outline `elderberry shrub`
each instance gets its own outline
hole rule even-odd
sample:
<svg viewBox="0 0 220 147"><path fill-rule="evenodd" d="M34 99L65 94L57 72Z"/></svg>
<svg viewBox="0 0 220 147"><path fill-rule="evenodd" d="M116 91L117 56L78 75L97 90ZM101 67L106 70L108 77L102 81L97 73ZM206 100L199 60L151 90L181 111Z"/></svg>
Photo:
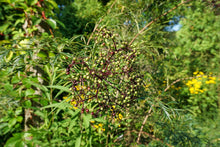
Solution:
<svg viewBox="0 0 220 147"><path fill-rule="evenodd" d="M73 59L71 64L67 67L66 72L71 78L73 94L73 100L71 101L76 101L77 105L82 105L82 113L84 113L84 103L87 102L93 103L96 107L92 113L95 116L100 116L100 115L113 107L115 108L112 114L112 116L119 111L123 111L126 107L130 107L134 103L135 103L138 97L140 97L139 92L142 88L142 81L143 77L136 68L138 67L136 63L136 58L139 53L138 53L136 49L132 49L126 42L117 41L118 35L113 33L106 29L98 30L97 31L95 39L95 45L96 47L94 51L91 51L87 57L78 57Z"/></svg>

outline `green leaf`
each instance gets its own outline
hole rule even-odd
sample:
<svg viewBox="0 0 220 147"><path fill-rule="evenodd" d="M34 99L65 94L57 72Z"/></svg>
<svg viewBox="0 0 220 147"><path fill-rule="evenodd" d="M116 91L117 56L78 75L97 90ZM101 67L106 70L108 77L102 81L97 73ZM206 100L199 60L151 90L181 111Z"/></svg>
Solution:
<svg viewBox="0 0 220 147"><path fill-rule="evenodd" d="M48 0L49 3L56 9L58 9L58 7L57 3L53 0Z"/></svg>
<svg viewBox="0 0 220 147"><path fill-rule="evenodd" d="M22 107L18 107L15 112L16 117L17 116L21 114L22 112Z"/></svg>
<svg viewBox="0 0 220 147"><path fill-rule="evenodd" d="M45 58L47 57L47 55L44 51L40 51L37 55L38 57Z"/></svg>
<svg viewBox="0 0 220 147"><path fill-rule="evenodd" d="M18 4L22 6L24 10L28 9L28 5L27 7L26 3L19 2L21 3Z"/></svg>
<svg viewBox="0 0 220 147"><path fill-rule="evenodd" d="M91 114L87 114L83 116L83 123L86 129L87 128L88 128L90 124L90 119L91 121L92 115Z"/></svg>
<svg viewBox="0 0 220 147"><path fill-rule="evenodd" d="M31 107L32 104L30 100L26 100L24 103L25 106L27 107Z"/></svg>
<svg viewBox="0 0 220 147"><path fill-rule="evenodd" d="M39 1L37 0L28 0L28 4L32 6L33 5L34 5Z"/></svg>
<svg viewBox="0 0 220 147"><path fill-rule="evenodd" d="M106 123L106 120L103 118L94 118L96 119L92 119L97 122Z"/></svg>
<svg viewBox="0 0 220 147"><path fill-rule="evenodd" d="M52 104L41 108L44 109L49 108L53 108L53 107L62 109L66 108L66 106L64 102L63 103L61 102L62 103L58 103Z"/></svg>
<svg viewBox="0 0 220 147"><path fill-rule="evenodd" d="M24 147L25 145L24 141L22 140L20 140L16 142L15 147Z"/></svg>
<svg viewBox="0 0 220 147"><path fill-rule="evenodd" d="M35 92L35 90L31 89L27 89L25 92L25 96L28 97L26 96L33 95Z"/></svg>
<svg viewBox="0 0 220 147"><path fill-rule="evenodd" d="M12 82L11 80L12 84L18 83L20 81L18 77L19 76L13 76L12 78Z"/></svg>
<svg viewBox="0 0 220 147"><path fill-rule="evenodd" d="M22 83L26 88L30 88L31 86L30 79L26 78L24 78L23 80L22 78Z"/></svg>
<svg viewBox="0 0 220 147"><path fill-rule="evenodd" d="M8 124L9 128L11 128L15 125L17 120L15 119L17 118L13 118L11 119L10 119Z"/></svg>
<svg viewBox="0 0 220 147"><path fill-rule="evenodd" d="M23 119L23 117L21 116L19 116L16 118L17 122L21 123Z"/></svg>
<svg viewBox="0 0 220 147"><path fill-rule="evenodd" d="M4 24L0 26L0 32L4 32L9 26L10 24L11 23L8 22L4 23Z"/></svg>
<svg viewBox="0 0 220 147"><path fill-rule="evenodd" d="M42 99L41 98L40 103L42 106L47 106L48 105L48 101L44 99Z"/></svg>
<svg viewBox="0 0 220 147"><path fill-rule="evenodd" d="M0 130L4 129L3 128L8 126L8 123L0 123Z"/></svg>
<svg viewBox="0 0 220 147"><path fill-rule="evenodd" d="M50 59L51 58L56 56L55 55L54 53L50 51L49 54Z"/></svg>
<svg viewBox="0 0 220 147"><path fill-rule="evenodd" d="M13 137L9 138L6 143L4 147L16 147L16 143L20 143L18 142L22 140L22 136L24 136L20 133L16 133L18 134L13 134Z"/></svg>
<svg viewBox="0 0 220 147"><path fill-rule="evenodd" d="M65 25L65 24L58 20L56 20L57 23L64 28L66 28Z"/></svg>
<svg viewBox="0 0 220 147"><path fill-rule="evenodd" d="M54 30L56 27L56 21L52 19L49 19L45 20L49 26L51 26Z"/></svg>
<svg viewBox="0 0 220 147"><path fill-rule="evenodd" d="M4 3L10 3L10 0L0 0L0 3L6 2Z"/></svg>
<svg viewBox="0 0 220 147"><path fill-rule="evenodd" d="M70 93L72 92L69 90L69 88L62 86L46 86L49 88L53 88L58 89L62 91L64 91Z"/></svg>
<svg viewBox="0 0 220 147"><path fill-rule="evenodd" d="M31 85L36 87L37 88L41 89L42 91L46 92L50 91L45 87L47 86L41 85L39 84L28 80L27 83L31 84Z"/></svg>
<svg viewBox="0 0 220 147"><path fill-rule="evenodd" d="M80 147L81 141L81 136L82 138L81 134L76 140L75 147Z"/></svg>
<svg viewBox="0 0 220 147"><path fill-rule="evenodd" d="M33 25L37 25L41 22L41 18L40 18L38 19L37 19L33 21Z"/></svg>
<svg viewBox="0 0 220 147"><path fill-rule="evenodd" d="M22 19L17 19L14 25L15 26L17 26L17 24L22 23L24 23L25 19L26 18L20 18Z"/></svg>

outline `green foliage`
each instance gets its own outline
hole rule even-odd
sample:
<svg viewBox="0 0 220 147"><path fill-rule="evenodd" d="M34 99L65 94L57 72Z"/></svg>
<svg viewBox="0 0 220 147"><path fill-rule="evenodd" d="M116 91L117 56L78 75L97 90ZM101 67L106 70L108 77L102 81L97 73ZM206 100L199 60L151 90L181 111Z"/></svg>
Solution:
<svg viewBox="0 0 220 147"><path fill-rule="evenodd" d="M0 12L0 105L0 146L104 146L219 146L219 71L220 56L219 47L219 16L216 8L217 4L210 1L192 1L181 5L175 10L171 8L184 1L132 0L103 1L93 0L58 1L48 0L33 1L25 0L17 0L13 1L1 1ZM181 30L175 32L170 32L165 28L174 17L180 17ZM151 22L145 30L140 29ZM138 33L140 33L135 40L131 42Z"/></svg>
<svg viewBox="0 0 220 147"><path fill-rule="evenodd" d="M78 0L74 0L76 1L66 4L63 2L64 3L60 3L61 10L60 11L57 15L57 16L61 22L66 26L64 27L63 28L60 24L60 33L61 31L64 37L70 38L77 34L86 34L92 32L96 22L101 15L104 11L103 8L104 8L98 0L89 0L91 1L83 0L84 1Z"/></svg>

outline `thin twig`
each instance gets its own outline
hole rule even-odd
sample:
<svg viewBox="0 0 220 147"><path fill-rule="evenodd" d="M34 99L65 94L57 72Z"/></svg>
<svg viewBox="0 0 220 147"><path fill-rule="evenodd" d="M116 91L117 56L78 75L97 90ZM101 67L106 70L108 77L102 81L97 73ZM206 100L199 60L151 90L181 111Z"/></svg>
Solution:
<svg viewBox="0 0 220 147"><path fill-rule="evenodd" d="M87 44L88 46L92 38L94 33L101 22L102 22L103 18L103 16L95 26L92 33L91 34L87 42ZM109 9L107 13L108 15L111 11L111 10L115 4L117 0L114 1L114 2Z"/></svg>
<svg viewBox="0 0 220 147"><path fill-rule="evenodd" d="M189 78L184 78L178 79L170 84L171 85L168 85L164 91L165 92L173 85L181 81L195 78L195 77L187 77ZM202 76L198 76L196 77L201 77Z"/></svg>
<svg viewBox="0 0 220 147"><path fill-rule="evenodd" d="M142 134L144 134L154 140L160 141L160 142L164 143L164 141L159 138L156 137L156 136L146 132L142 131ZM167 143L165 143L168 147L172 147L173 146ZM137 133L138 133L136 130L132 130L132 132Z"/></svg>
<svg viewBox="0 0 220 147"><path fill-rule="evenodd" d="M144 30L152 24L158 20L163 16L165 16L169 13L176 9L177 8L181 5L187 2L192 1L190 0L186 0L188 1L183 1L176 6L171 9L170 10L166 12L154 19L145 26L141 31L137 33L135 37L133 38L129 44L129 46L133 43L136 38L142 33L143 33Z"/></svg>
<svg viewBox="0 0 220 147"><path fill-rule="evenodd" d="M155 105L152 105L149 110L146 116L145 117L144 121L143 122L140 130L138 135L137 144L139 143L142 131L145 124L148 118L150 113L151 113L152 109L152 107Z"/></svg>

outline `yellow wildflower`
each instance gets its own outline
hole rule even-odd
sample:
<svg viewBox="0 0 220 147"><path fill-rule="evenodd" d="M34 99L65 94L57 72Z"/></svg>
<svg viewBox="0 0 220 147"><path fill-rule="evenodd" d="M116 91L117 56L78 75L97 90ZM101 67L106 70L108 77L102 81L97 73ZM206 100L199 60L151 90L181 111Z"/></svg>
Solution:
<svg viewBox="0 0 220 147"><path fill-rule="evenodd" d="M94 125L95 128L99 128L99 126L98 125Z"/></svg>
<svg viewBox="0 0 220 147"><path fill-rule="evenodd" d="M204 74L203 78L207 78L206 74L205 76Z"/></svg>
<svg viewBox="0 0 220 147"><path fill-rule="evenodd" d="M103 127L103 124L99 123L98 125L99 127Z"/></svg>
<svg viewBox="0 0 220 147"><path fill-rule="evenodd" d="M193 72L194 75L197 75L198 73L198 71Z"/></svg>
<svg viewBox="0 0 220 147"><path fill-rule="evenodd" d="M216 77L209 77L210 80L216 80Z"/></svg>
<svg viewBox="0 0 220 147"><path fill-rule="evenodd" d="M158 92L159 96L161 93L160 89Z"/></svg>
<svg viewBox="0 0 220 147"><path fill-rule="evenodd" d="M90 123L95 123L95 121L90 121Z"/></svg>
<svg viewBox="0 0 220 147"><path fill-rule="evenodd" d="M199 75L204 75L204 73L203 72L199 72Z"/></svg>
<svg viewBox="0 0 220 147"><path fill-rule="evenodd" d="M120 114L118 116L119 120L122 120L123 116L124 115Z"/></svg>

